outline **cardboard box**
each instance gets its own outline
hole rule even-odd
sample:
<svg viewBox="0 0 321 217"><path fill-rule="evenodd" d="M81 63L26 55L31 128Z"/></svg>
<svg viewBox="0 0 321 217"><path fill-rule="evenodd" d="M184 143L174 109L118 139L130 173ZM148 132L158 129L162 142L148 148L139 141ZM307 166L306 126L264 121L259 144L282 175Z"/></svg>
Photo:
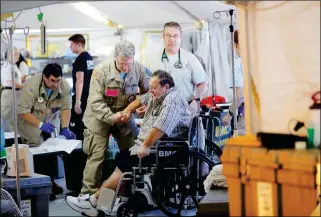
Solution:
<svg viewBox="0 0 321 217"><path fill-rule="evenodd" d="M33 176L34 174L34 170L33 155L30 151L28 145L23 144L19 144L18 146L19 156L19 164L20 176L24 177ZM16 177L16 152L14 144L13 146L9 147L6 148L7 158L8 167L7 168L7 176L12 177Z"/></svg>

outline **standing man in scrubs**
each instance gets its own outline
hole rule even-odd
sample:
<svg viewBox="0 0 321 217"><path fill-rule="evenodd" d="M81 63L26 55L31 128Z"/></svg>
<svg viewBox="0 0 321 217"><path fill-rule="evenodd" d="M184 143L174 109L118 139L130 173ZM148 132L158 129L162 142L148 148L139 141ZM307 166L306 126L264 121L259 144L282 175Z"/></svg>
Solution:
<svg viewBox="0 0 321 217"><path fill-rule="evenodd" d="M176 85L185 95L186 99L189 103L191 108L195 111L197 111L197 102L195 101L200 101L204 97L207 85L206 81L208 77L204 69L199 61L195 55L181 48L180 48L182 37L182 31L181 27L178 23L174 22L169 22L164 25L162 36L164 43L164 48L159 55L156 62L151 64L152 71L155 71L159 69L167 71L173 78ZM139 108L137 112L140 113L144 111L144 108Z"/></svg>
<svg viewBox="0 0 321 217"><path fill-rule="evenodd" d="M93 58L85 49L85 44L86 42L84 36L80 34L75 34L69 38L70 44L70 48L72 52L78 55L76 59L73 64L72 76L73 82L73 90L74 94L72 97L72 107L71 114L70 129L76 136L77 140L83 140L84 136L83 135L84 128L84 124L82 120L86 108L90 85L91 77L94 67L94 62Z"/></svg>

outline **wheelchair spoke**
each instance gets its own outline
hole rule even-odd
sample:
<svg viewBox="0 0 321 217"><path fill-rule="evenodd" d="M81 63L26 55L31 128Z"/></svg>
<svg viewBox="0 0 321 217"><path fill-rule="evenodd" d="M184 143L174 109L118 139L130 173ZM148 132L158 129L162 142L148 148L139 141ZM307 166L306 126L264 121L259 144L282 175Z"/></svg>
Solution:
<svg viewBox="0 0 321 217"><path fill-rule="evenodd" d="M187 199L187 194L183 193L181 196L180 202L177 213L176 212L176 216L180 216L182 210L185 202L186 197Z"/></svg>
<svg viewBox="0 0 321 217"><path fill-rule="evenodd" d="M191 198L196 207L197 208L198 208L198 204L200 200L197 199L196 196L190 195Z"/></svg>
<svg viewBox="0 0 321 217"><path fill-rule="evenodd" d="M171 217L178 216L186 216L187 213L182 210L185 209L196 209L201 198L197 195L204 195L203 192L204 191L203 182L214 164L206 155L191 150L184 154L185 158L182 158L182 156L172 155L165 164L157 168L153 178L154 185L153 190L156 202L159 207L166 215ZM182 159L190 159L190 161L185 161L182 165ZM204 170L202 165L206 165ZM187 167L187 162L190 162Z"/></svg>

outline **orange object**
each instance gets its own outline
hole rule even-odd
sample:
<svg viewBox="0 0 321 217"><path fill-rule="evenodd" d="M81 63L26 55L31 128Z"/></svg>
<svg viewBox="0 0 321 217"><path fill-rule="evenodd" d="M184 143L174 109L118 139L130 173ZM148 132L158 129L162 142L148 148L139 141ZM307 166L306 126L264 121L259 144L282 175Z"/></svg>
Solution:
<svg viewBox="0 0 321 217"><path fill-rule="evenodd" d="M317 205L319 193L317 195L317 181L316 167L320 162L320 153L318 149L300 150L287 149L279 150L268 150L264 148L254 147L246 147L240 144L233 146L232 144L225 146L221 159L223 164L223 175L226 176L228 184L229 212L230 216L310 216Z"/></svg>

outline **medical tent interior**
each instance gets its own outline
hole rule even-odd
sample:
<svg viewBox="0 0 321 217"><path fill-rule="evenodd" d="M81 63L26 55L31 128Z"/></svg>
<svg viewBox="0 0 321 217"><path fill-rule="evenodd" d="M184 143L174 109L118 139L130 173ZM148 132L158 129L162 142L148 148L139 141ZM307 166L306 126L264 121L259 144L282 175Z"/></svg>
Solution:
<svg viewBox="0 0 321 217"><path fill-rule="evenodd" d="M97 64L106 59L114 59L114 45L121 40L130 40L136 47L135 59L147 67L152 67L153 58L161 58L152 54L164 48L162 36L163 27L166 22L174 21L179 23L183 29L181 48L193 53L200 61L209 78L205 97L222 96L228 102L233 102L233 89L230 85L233 78L232 55L233 39L231 35L231 26L239 32L240 56L242 57L244 84L245 126L247 135L233 138L233 144L239 141L252 141L258 133L294 135L306 135L308 126L311 121L311 106L315 103L311 97L317 93L320 105L320 1L314 1L80 1L1 1L1 67L5 62L5 53L13 47L17 48L25 55L31 73L41 73L44 66L52 62L57 62L62 66L64 75L72 86L72 63L76 56L70 51L68 38L75 33L83 34L87 42L86 49L93 57ZM45 26L46 53L41 53L41 25ZM294 132L294 122L303 122L305 126ZM320 134L320 119L314 134ZM10 42L9 28L14 29ZM49 210L52 215L58 215L53 210ZM229 198L233 198L233 194L229 192ZM318 109L318 120L320 117L320 110Z"/></svg>

